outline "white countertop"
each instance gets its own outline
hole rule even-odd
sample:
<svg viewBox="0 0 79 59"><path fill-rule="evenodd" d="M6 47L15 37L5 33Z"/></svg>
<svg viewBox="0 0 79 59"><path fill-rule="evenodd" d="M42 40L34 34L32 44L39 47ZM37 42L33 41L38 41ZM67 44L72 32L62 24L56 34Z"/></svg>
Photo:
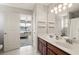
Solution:
<svg viewBox="0 0 79 59"><path fill-rule="evenodd" d="M55 46L68 53L72 55L79 55L79 43L76 43L70 44L65 41L65 39L61 39L57 40L55 38L51 38L47 35L46 34L42 35L44 34L40 35L42 34L38 35L38 37L39 37L46 41Z"/></svg>

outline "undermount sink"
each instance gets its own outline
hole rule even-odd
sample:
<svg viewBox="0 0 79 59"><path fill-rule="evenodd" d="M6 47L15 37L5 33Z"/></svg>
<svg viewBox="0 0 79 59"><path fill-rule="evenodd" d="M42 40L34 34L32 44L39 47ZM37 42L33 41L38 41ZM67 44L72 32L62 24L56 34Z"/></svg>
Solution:
<svg viewBox="0 0 79 59"><path fill-rule="evenodd" d="M55 43L62 47L70 49L72 48L72 45L64 42L57 42Z"/></svg>
<svg viewBox="0 0 79 59"><path fill-rule="evenodd" d="M49 35L49 38L53 38L54 36L53 35Z"/></svg>

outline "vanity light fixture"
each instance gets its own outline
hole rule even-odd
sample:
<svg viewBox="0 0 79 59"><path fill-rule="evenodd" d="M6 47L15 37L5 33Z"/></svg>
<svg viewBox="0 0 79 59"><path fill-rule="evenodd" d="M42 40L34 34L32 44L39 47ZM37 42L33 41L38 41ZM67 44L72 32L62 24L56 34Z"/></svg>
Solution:
<svg viewBox="0 0 79 59"><path fill-rule="evenodd" d="M72 3L70 3L69 2L68 7L72 7Z"/></svg>
<svg viewBox="0 0 79 59"><path fill-rule="evenodd" d="M52 9L51 8L51 13L55 12L53 13L57 14L59 12L63 11L61 10L66 10L69 6L69 9L72 5L72 3L62 3L64 4L60 4Z"/></svg>

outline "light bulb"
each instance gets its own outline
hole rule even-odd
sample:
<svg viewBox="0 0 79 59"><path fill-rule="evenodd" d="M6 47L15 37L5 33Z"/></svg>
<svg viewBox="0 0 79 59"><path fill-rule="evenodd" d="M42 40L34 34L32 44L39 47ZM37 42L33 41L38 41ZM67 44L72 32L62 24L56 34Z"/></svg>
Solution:
<svg viewBox="0 0 79 59"><path fill-rule="evenodd" d="M68 4L68 7L71 7L72 5L72 3Z"/></svg>
<svg viewBox="0 0 79 59"><path fill-rule="evenodd" d="M59 7L57 8L62 8L62 4L61 4L57 6Z"/></svg>
<svg viewBox="0 0 79 59"><path fill-rule="evenodd" d="M54 7L55 12L57 9L57 7Z"/></svg>
<svg viewBox="0 0 79 59"><path fill-rule="evenodd" d="M51 10L51 13L55 12L53 11L55 10Z"/></svg>
<svg viewBox="0 0 79 59"><path fill-rule="evenodd" d="M59 12L61 12L61 9L59 9Z"/></svg>
<svg viewBox="0 0 79 59"><path fill-rule="evenodd" d="M63 6L63 10L67 9L66 8L66 6Z"/></svg>

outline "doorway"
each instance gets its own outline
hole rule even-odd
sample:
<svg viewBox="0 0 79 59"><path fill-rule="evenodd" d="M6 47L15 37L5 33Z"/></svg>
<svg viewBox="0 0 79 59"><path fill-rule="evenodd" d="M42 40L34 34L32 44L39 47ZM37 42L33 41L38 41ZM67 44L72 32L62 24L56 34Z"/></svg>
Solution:
<svg viewBox="0 0 79 59"><path fill-rule="evenodd" d="M25 46L32 45L32 15L21 14L20 17L20 45L21 47Z"/></svg>

